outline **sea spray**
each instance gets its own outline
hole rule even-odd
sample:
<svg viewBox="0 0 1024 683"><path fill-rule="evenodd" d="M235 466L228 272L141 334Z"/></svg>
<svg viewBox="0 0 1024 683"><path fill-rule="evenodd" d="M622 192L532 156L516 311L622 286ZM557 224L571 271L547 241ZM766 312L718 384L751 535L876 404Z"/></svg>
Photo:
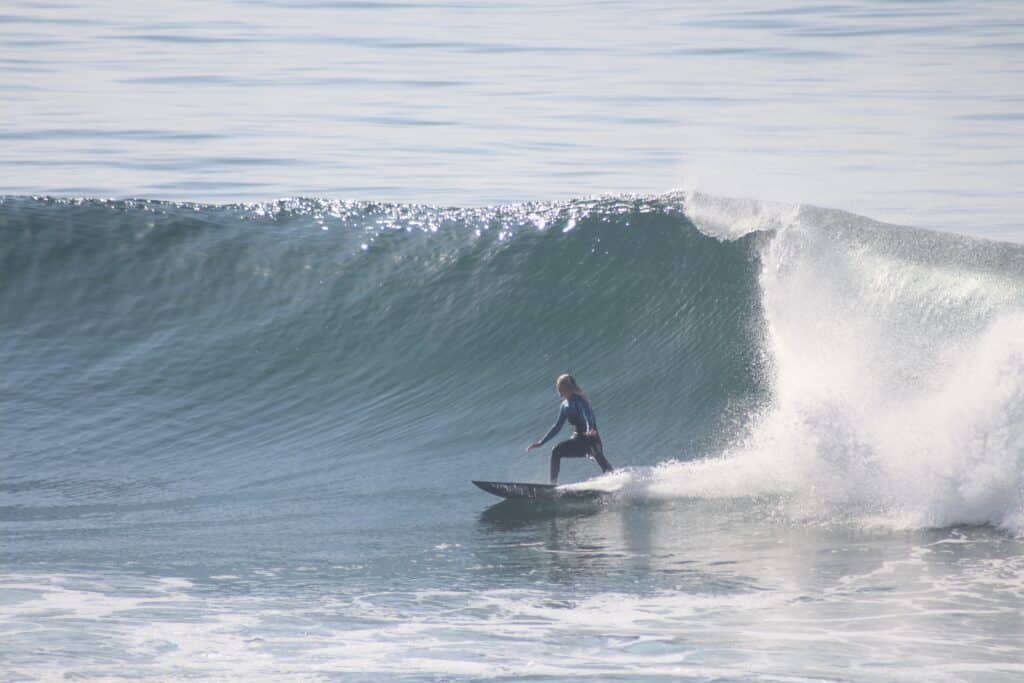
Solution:
<svg viewBox="0 0 1024 683"><path fill-rule="evenodd" d="M910 527L992 523L1020 534L1024 501L1024 248L878 224L848 215L811 208L771 207L690 195L686 214L705 218L696 225L722 235L721 225L776 228L764 250L760 278L766 350L771 370L771 395L734 444L713 458L664 465L641 485L648 494L711 497L779 495L785 514L801 519L879 523Z"/></svg>

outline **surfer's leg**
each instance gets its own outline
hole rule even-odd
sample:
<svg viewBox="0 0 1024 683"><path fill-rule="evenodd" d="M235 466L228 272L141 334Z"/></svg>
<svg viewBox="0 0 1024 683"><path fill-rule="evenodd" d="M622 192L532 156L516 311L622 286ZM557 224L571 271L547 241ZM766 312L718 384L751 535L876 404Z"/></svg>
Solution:
<svg viewBox="0 0 1024 683"><path fill-rule="evenodd" d="M560 467L560 460L564 457L582 457L586 455L588 449L581 439L573 438L560 443L552 449L550 465L550 483L557 483Z"/></svg>
<svg viewBox="0 0 1024 683"><path fill-rule="evenodd" d="M615 470L603 454L603 445L600 438L595 438L591 448L591 455L600 467L604 474Z"/></svg>

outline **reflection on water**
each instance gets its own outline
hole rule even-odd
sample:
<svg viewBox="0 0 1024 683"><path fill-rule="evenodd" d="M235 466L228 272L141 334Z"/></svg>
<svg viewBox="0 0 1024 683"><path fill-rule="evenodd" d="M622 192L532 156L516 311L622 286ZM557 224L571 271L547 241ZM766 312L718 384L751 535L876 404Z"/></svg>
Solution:
<svg viewBox="0 0 1024 683"><path fill-rule="evenodd" d="M512 530L534 525L540 521L558 518L566 519L576 517L593 515L601 509L601 502L597 500L567 501L520 500L511 499L500 502L485 509L480 515L480 524L492 527L496 530Z"/></svg>
<svg viewBox="0 0 1024 683"><path fill-rule="evenodd" d="M593 590L721 592L773 591L786 593L806 613L816 603L827 612L838 594L900 591L919 583L922 591L935 582L966 573L972 577L998 567L1005 579L1005 569L1021 563L1024 542L984 526L897 532L832 525L812 526L770 520L771 501L719 500L632 501L613 499L585 505L535 504L507 501L487 508L480 514L471 551L493 580L507 586L526 576L531 585L544 578L557 587L586 586ZM1024 587L995 581L979 587L978 591L1010 589L1015 600L1024 600Z"/></svg>
<svg viewBox="0 0 1024 683"><path fill-rule="evenodd" d="M695 592L757 590L759 573L738 571L741 560L759 540L748 534L758 528L745 524L743 544L729 539L736 523L745 523L735 503L699 501L632 502L613 498L586 504L545 503L541 505L515 501L500 502L481 513L477 526L478 538L473 549L480 564L509 584L534 583L541 579L562 587L584 587L588 590L631 591L685 590Z"/></svg>

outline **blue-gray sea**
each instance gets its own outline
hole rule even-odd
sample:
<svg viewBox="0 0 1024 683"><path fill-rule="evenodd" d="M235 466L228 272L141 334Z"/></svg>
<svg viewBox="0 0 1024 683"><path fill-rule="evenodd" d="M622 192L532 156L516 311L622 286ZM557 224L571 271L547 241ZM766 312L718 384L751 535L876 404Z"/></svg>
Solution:
<svg viewBox="0 0 1024 683"><path fill-rule="evenodd" d="M1009 682L1024 678L1024 7L1018 2L550 2L269 0L248 2L12 2L0 9L0 566L0 681L376 681ZM523 452L557 417L556 376L571 370L592 401L613 473L602 476L588 459L563 462L563 482L604 492L597 501L514 504L476 490L470 479L545 481L547 450Z"/></svg>

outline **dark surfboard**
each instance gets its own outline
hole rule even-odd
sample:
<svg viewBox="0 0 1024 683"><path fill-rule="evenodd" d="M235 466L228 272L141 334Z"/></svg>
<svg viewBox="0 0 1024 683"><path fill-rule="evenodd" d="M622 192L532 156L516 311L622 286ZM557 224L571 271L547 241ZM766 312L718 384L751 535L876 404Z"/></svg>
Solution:
<svg viewBox="0 0 1024 683"><path fill-rule="evenodd" d="M471 482L484 491L506 499L525 499L555 501L560 500L590 500L600 497L604 492L596 490L584 490L564 487L548 484L478 481Z"/></svg>

